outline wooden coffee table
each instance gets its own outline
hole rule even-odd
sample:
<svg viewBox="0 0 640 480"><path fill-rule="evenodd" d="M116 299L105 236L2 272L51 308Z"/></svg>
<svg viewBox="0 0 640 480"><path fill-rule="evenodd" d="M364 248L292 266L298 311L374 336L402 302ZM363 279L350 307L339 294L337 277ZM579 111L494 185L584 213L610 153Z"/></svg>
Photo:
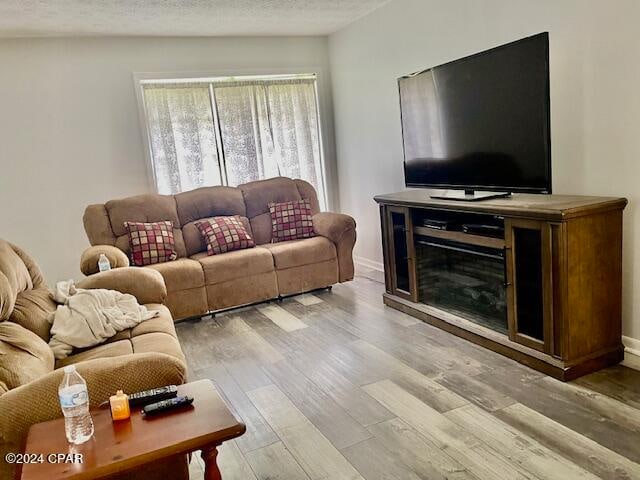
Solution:
<svg viewBox="0 0 640 480"><path fill-rule="evenodd" d="M246 430L245 425L231 412L211 381L203 380L179 386L179 395L188 395L194 397L193 406L187 410L170 412L145 420L139 410L132 411L130 420L112 422L109 409L92 410L95 431L94 438L82 445L73 446L66 441L63 418L33 425L28 432L24 453L29 454L44 454L44 462L24 464L17 477L24 480L81 479L96 479L137 468L156 461L200 450L206 467L205 480L218 480L222 478L216 462L217 447L226 441L241 436ZM82 454L82 463L49 463L46 458L51 454Z"/></svg>

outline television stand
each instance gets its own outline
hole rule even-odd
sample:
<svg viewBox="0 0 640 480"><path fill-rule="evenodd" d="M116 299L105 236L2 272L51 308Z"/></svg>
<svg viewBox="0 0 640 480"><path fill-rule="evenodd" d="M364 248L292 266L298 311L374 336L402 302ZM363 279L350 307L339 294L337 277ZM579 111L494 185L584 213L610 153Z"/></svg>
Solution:
<svg viewBox="0 0 640 480"><path fill-rule="evenodd" d="M622 218L627 201L623 198L515 193L509 197L477 202L432 199L419 190L412 189L396 193L376 196L375 200L380 206L386 291L382 297L385 304L562 380L569 380L619 362L623 359L622 332Z"/></svg>
<svg viewBox="0 0 640 480"><path fill-rule="evenodd" d="M431 198L436 199L460 201L472 201L470 202L481 201L496 198L511 197L511 192L473 191L475 190L464 189L466 190L446 190L443 194L431 195Z"/></svg>

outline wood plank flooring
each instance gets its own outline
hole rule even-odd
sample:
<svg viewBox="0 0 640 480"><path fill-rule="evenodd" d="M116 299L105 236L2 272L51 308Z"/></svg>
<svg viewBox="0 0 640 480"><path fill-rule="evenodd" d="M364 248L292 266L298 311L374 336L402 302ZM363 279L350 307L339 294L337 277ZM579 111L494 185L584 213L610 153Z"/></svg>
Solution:
<svg viewBox="0 0 640 480"><path fill-rule="evenodd" d="M383 284L363 275L349 283L334 286L332 291L315 292L272 303L228 312L212 319L177 324L177 330L188 361L190 380L208 378L215 382L230 405L247 424L247 434L222 446L219 460L224 480L389 480L598 479L640 479L640 372L619 365L565 384L382 305ZM203 479L203 462L194 456L191 466L191 479Z"/></svg>

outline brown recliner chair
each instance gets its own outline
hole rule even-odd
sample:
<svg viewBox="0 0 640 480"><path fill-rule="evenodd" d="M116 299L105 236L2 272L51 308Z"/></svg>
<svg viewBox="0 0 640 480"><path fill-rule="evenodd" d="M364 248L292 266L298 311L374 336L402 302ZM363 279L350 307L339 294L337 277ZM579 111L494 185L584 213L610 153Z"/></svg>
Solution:
<svg viewBox="0 0 640 480"><path fill-rule="evenodd" d="M19 452L29 428L33 424L62 416L57 391L63 376L62 365L74 364L87 383L92 407L97 406L119 389L129 393L171 384L183 384L186 376L185 359L178 342L171 314L163 304L167 294L162 276L154 270L142 268L125 268L97 274L78 283L79 288L109 288L134 295L140 303L160 312L160 316L142 323L134 328L120 332L104 344L78 352L56 363L48 344L51 325L49 319L56 306L50 297L50 292L36 263L21 249L0 239L0 458L9 452ZM187 458L183 456L127 475L123 478L149 479L156 478L188 479ZM14 466L2 461L0 465L0 479L11 479L14 475Z"/></svg>

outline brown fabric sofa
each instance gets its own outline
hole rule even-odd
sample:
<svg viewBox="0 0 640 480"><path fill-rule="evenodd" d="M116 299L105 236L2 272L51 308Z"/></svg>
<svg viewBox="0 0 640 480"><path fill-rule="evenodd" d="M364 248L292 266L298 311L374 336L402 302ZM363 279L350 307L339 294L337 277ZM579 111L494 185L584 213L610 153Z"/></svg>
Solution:
<svg viewBox="0 0 640 480"><path fill-rule="evenodd" d="M97 406L119 389L129 393L171 384L183 384L186 376L185 359L179 344L170 312L163 304L166 297L166 290L162 276L156 271L144 268L124 268L94 275L77 284L81 288L108 288L131 294L148 307L160 311L160 316L142 323L132 329L120 332L105 344L78 352L56 363L49 347L50 327L49 316L56 308L41 272L36 263L21 249L0 239L0 458L9 452L19 452L29 427L33 424L62 416L58 399L58 388L63 376L62 365L74 364L87 383L92 407ZM155 479L166 478L167 470L172 472L171 478L188 479L186 457L179 457L156 468L130 474L123 478ZM1 461L0 466L0 479L14 478L13 466Z"/></svg>
<svg viewBox="0 0 640 480"><path fill-rule="evenodd" d="M114 267L128 266L129 243L124 226L125 221L150 222L169 220L173 222L178 260L149 266L162 274L167 287L168 294L166 303L175 319L197 316L210 312L312 290L351 280L354 272L352 253L356 238L355 221L348 215L320 211L316 192L310 184L302 180L279 177L245 184L236 188L219 186L202 188L170 196L151 194L141 195L88 206L84 215L84 226L91 245L81 256L81 271L86 275L93 275L98 269L97 264L100 253L105 253ZM205 245L195 224L200 219L238 214L257 244L255 248L208 256ZM315 237L272 244L272 229L268 203L290 201L308 198L312 208Z"/></svg>

